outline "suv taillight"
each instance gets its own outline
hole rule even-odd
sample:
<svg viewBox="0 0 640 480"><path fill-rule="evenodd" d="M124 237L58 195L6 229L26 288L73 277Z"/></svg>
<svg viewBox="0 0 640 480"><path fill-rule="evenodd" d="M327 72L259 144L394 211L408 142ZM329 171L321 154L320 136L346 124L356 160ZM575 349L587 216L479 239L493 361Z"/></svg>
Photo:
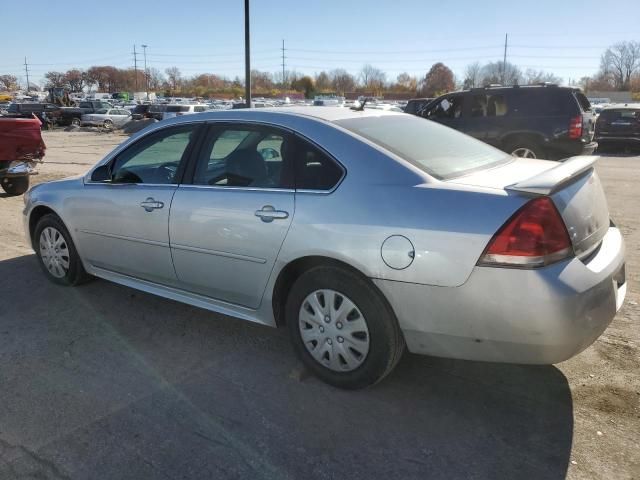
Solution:
<svg viewBox="0 0 640 480"><path fill-rule="evenodd" d="M549 197L539 197L528 202L515 213L498 231L490 241L477 265L529 268L541 267L559 261L572 255L572 245L565 225L557 209Z"/></svg>
<svg viewBox="0 0 640 480"><path fill-rule="evenodd" d="M581 115L575 117L570 120L569 129L568 133L570 139L578 139L582 137L583 120Z"/></svg>

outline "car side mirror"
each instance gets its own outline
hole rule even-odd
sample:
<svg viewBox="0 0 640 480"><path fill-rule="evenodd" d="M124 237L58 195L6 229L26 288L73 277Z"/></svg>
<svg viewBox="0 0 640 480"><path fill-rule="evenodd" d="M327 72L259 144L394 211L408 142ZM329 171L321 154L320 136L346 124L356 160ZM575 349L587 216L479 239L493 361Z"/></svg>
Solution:
<svg viewBox="0 0 640 480"><path fill-rule="evenodd" d="M91 181L96 182L105 182L111 180L111 174L110 169L108 164L100 166L93 171L91 177Z"/></svg>

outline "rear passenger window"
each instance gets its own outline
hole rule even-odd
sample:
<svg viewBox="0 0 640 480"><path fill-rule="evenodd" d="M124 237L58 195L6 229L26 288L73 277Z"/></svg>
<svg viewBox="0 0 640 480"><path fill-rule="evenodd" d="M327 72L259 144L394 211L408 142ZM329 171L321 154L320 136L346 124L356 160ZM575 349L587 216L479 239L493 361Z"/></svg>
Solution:
<svg viewBox="0 0 640 480"><path fill-rule="evenodd" d="M491 117L496 117L508 115L507 114L509 110L506 98L504 94L491 94L487 96L486 116Z"/></svg>
<svg viewBox="0 0 640 480"><path fill-rule="evenodd" d="M296 188L302 190L317 190L324 191L333 189L341 179L343 175L343 170L336 162L318 148L303 140L298 140L294 155L296 179Z"/></svg>

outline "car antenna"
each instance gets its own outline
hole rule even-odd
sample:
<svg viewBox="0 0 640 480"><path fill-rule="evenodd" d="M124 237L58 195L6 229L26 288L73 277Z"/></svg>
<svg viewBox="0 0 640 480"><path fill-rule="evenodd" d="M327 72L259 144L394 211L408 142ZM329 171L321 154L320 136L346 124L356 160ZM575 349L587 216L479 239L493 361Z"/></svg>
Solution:
<svg viewBox="0 0 640 480"><path fill-rule="evenodd" d="M368 97L364 97L361 103L357 106L353 106L352 105L351 110L358 111L364 111L365 105L367 103L368 99Z"/></svg>

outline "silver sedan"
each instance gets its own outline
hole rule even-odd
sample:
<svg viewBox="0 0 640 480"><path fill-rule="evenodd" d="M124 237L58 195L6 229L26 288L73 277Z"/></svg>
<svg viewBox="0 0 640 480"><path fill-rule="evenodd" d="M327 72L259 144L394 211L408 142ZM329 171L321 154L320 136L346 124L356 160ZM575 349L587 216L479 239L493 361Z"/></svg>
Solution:
<svg viewBox="0 0 640 480"><path fill-rule="evenodd" d="M454 130L411 115L375 110L356 111L344 108L294 107L280 110L230 110L183 117L149 126L115 149L84 176L38 185L25 194L24 227L48 279L63 285L76 285L94 276L244 320L288 328L294 349L308 368L324 381L343 388L360 388L378 382L393 369L405 349L415 353L474 360L546 364L564 361L586 348L605 330L624 300L626 289L623 238L611 219L601 184L593 166L598 157L576 157L561 163L513 157Z"/></svg>
<svg viewBox="0 0 640 480"><path fill-rule="evenodd" d="M105 109L97 110L96 113L81 115L81 125L100 126L109 129L116 127L120 127L131 120L131 112L123 108L114 108L110 109Z"/></svg>

